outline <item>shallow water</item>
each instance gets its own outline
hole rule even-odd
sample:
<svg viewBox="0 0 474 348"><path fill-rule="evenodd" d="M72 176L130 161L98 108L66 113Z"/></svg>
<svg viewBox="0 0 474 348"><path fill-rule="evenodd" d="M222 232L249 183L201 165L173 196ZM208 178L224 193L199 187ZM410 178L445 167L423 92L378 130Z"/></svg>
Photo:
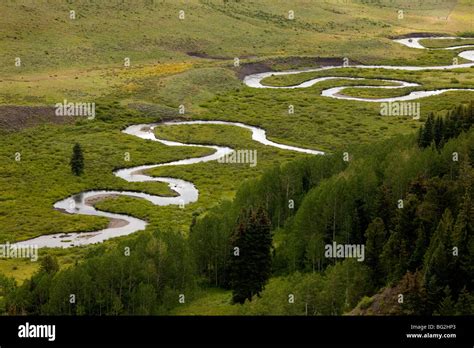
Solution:
<svg viewBox="0 0 474 348"><path fill-rule="evenodd" d="M144 199L155 205L161 206L174 205L180 206L198 201L199 193L193 183L179 179L164 177L151 177L142 172L157 167L187 165L212 161L216 160L233 152L232 148L212 145L187 144L155 138L154 129L158 126L190 125L197 124L202 125L207 124L228 125L247 129L252 132L252 139L262 144L287 150L317 155L325 154L321 151L308 149L276 143L267 139L265 130L260 128L236 122L214 121L186 121L184 122L169 122L157 124L136 124L128 127L122 132L146 140L156 141L168 146L180 146L210 148L216 151L210 155L163 163L126 168L115 171L115 175L129 182L163 182L168 183L169 187L178 194L174 197L166 197L139 192L127 191L99 190L82 192L55 203L53 208L72 214L100 216L124 222L118 226L110 226L100 231L72 233L60 233L44 235L18 243L16 244L33 244L39 247L61 247L65 248L102 242L111 238L127 235L145 229L147 225L146 221L131 216L106 212L96 209L90 201L113 196L123 196Z"/></svg>
<svg viewBox="0 0 474 348"><path fill-rule="evenodd" d="M402 70L407 71L438 70L444 70L474 67L474 50L468 50L457 54L460 57L473 62L455 65L437 66L408 66L366 65L330 66L320 68L299 70L293 70L278 72L267 72L250 75L244 78L244 84L250 87L255 88L285 89L306 88L323 81L334 80L338 79L343 80L366 80L362 78L338 77L334 76L315 78L293 86L267 86L262 84L262 80L271 76L292 75L307 72L313 72L345 68L372 69ZM451 91L474 91L474 89L468 89L464 88L456 89L444 89L428 91L415 91L403 96L384 98L362 98L347 96L342 93L346 88L364 88L395 89L420 86L418 84L394 80L383 80L397 84L397 86L345 86L326 89L321 92L322 96L336 99L356 101L373 102L387 102L408 101L442 94ZM456 39L453 37L425 37L419 38L393 40L396 42L411 48L426 49L419 41L423 39ZM474 45L464 45L445 48L437 48L433 50L452 50L474 47Z"/></svg>

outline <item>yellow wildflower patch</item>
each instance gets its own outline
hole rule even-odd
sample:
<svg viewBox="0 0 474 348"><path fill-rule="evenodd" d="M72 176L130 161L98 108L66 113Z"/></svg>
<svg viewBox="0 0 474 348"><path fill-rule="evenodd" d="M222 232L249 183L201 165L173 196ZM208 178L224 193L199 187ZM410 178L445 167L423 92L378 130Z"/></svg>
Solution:
<svg viewBox="0 0 474 348"><path fill-rule="evenodd" d="M191 68L193 63L187 62L180 62L178 63L168 63L151 65L133 68L124 69L120 71L119 76L127 78L141 78L155 76L170 75L182 72Z"/></svg>
<svg viewBox="0 0 474 348"><path fill-rule="evenodd" d="M123 91L130 93L135 92L140 87L135 83L131 82L126 84L122 87Z"/></svg>

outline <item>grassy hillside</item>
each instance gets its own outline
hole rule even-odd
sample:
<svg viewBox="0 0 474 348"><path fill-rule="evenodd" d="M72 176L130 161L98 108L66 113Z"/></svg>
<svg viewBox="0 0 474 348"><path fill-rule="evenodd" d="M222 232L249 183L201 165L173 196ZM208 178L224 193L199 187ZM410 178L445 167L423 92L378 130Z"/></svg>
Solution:
<svg viewBox="0 0 474 348"><path fill-rule="evenodd" d="M472 4L467 0L459 1L453 9L452 2L422 1L418 7L409 1L345 1L340 0L308 1L242 1L122 1L99 2L78 1L70 4L62 0L48 1L41 0L33 2L1 2L0 9L2 15L0 29L0 99L1 103L41 104L64 98L94 98L109 93L115 89L133 89L138 74L146 80L150 72L156 76L156 71L165 73L176 72L203 60L195 56L230 60L236 57L261 60L267 57L302 56L345 57L365 63L415 62L429 60L426 52L404 48L390 42L387 37L414 32L440 32L453 35L472 27ZM125 57L130 59L132 75L122 74ZM428 10L450 13L449 19L445 20ZM403 19L398 19L398 8L407 9ZM16 57L21 58L21 68L14 65ZM76 19L70 19L70 10L75 10ZM294 20L288 19L289 10L294 12ZM450 53L440 53L441 57L448 59ZM184 19L179 19L179 11L184 11ZM221 64L213 61L212 66Z"/></svg>

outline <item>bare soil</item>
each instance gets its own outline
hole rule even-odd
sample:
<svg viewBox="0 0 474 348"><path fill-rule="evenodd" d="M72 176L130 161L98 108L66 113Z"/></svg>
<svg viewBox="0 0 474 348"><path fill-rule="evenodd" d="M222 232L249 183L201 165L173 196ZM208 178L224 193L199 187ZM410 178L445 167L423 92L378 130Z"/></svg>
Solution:
<svg viewBox="0 0 474 348"><path fill-rule="evenodd" d="M395 36L389 38L392 39L403 39L419 37L441 37L452 36L452 35L444 33L439 33L419 32L413 32L415 33L411 33Z"/></svg>
<svg viewBox="0 0 474 348"><path fill-rule="evenodd" d="M294 69L315 68L329 66L342 65L343 61L343 57L288 57L284 58L280 58L270 59L258 62L244 63L238 68L236 68L236 73L239 79L243 80L245 76L253 74L271 71L277 71ZM360 64L359 62L351 61L351 64Z"/></svg>
<svg viewBox="0 0 474 348"><path fill-rule="evenodd" d="M0 105L0 129L10 131L17 131L25 128L32 127L43 124L70 124L74 122L74 117L70 116L56 116L54 107L36 106L26 106L4 105Z"/></svg>
<svg viewBox="0 0 474 348"><path fill-rule="evenodd" d="M118 197L118 195L110 194L103 194L105 195L96 196L88 198L85 200L85 204L91 206L92 206L101 201L105 199L111 198Z"/></svg>

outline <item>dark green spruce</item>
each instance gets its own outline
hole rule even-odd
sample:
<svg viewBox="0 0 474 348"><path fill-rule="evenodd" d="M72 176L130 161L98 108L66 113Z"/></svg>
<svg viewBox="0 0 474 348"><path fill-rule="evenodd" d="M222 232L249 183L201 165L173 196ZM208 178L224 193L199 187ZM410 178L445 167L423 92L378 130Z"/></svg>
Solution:
<svg viewBox="0 0 474 348"><path fill-rule="evenodd" d="M247 300L251 301L254 295L258 296L263 289L271 274L271 250L272 246L271 223L265 210L261 208L256 210L242 211L241 215L233 237L233 254L230 263L230 284L233 291L233 302L242 304Z"/></svg>
<svg viewBox="0 0 474 348"><path fill-rule="evenodd" d="M84 173L84 159L82 149L80 145L81 144L76 143L73 148L73 153L70 162L71 170L74 175L79 176Z"/></svg>

